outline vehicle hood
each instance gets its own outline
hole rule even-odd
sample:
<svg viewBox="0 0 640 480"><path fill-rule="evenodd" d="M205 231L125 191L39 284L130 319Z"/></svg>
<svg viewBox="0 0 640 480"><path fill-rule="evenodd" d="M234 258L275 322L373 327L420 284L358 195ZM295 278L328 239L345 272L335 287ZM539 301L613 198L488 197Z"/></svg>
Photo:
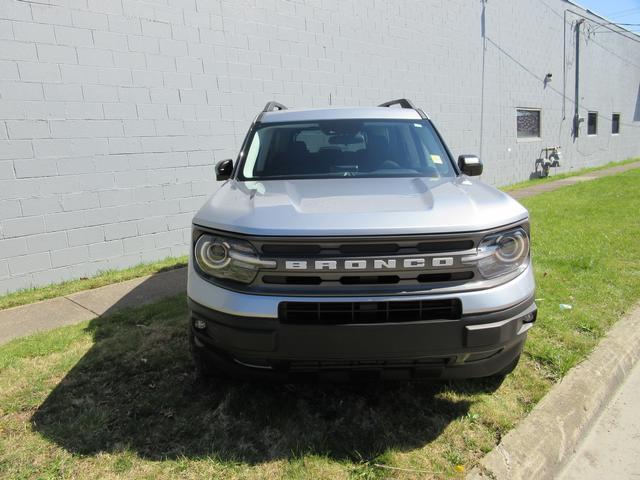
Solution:
<svg viewBox="0 0 640 480"><path fill-rule="evenodd" d="M452 178L352 178L254 181L242 182L231 180L224 183L195 216L194 224L215 229L254 235L279 236L377 235L468 232L488 229L516 222L527 218L528 214L525 208L506 194L477 180L463 176Z"/></svg>

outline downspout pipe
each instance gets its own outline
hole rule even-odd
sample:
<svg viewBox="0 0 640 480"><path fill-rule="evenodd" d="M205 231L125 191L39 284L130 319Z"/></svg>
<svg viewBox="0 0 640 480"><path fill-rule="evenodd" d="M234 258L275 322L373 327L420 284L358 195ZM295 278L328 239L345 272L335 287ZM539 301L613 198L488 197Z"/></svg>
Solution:
<svg viewBox="0 0 640 480"><path fill-rule="evenodd" d="M585 20L581 19L576 22L575 29L575 88L574 111L574 138L578 138L579 134L580 121L579 112L579 94L580 66L580 28Z"/></svg>

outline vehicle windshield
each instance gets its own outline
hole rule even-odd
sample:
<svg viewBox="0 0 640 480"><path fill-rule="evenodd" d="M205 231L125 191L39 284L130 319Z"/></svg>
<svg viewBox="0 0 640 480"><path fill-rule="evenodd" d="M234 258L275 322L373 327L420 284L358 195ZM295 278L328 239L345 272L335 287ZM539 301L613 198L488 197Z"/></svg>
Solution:
<svg viewBox="0 0 640 480"><path fill-rule="evenodd" d="M331 120L326 121L265 124L255 131L239 175L240 180L255 180L301 178L384 177L400 177L423 176L436 178L456 176L444 146L428 121L400 120Z"/></svg>

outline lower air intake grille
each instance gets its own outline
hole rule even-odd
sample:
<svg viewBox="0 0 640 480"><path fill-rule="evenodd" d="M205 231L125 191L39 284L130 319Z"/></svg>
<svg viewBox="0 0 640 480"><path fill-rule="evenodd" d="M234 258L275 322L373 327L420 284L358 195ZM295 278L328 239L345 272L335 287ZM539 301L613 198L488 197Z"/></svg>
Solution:
<svg viewBox="0 0 640 480"><path fill-rule="evenodd" d="M456 299L446 300L397 301L387 302L282 302L279 306L279 318L282 323L308 325L352 324L371 323L392 323L413 322L431 320L460 319L462 310L460 300Z"/></svg>

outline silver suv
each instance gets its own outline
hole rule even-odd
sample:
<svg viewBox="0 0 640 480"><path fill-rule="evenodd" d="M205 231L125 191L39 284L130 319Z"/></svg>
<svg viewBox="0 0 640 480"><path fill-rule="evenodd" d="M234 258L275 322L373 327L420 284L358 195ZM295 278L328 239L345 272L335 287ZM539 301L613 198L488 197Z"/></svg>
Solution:
<svg viewBox="0 0 640 480"><path fill-rule="evenodd" d="M534 283L529 250L529 222L527 210L509 196L470 177L482 174L482 164L476 156L461 155L456 163L430 118L404 98L372 108L340 108L292 110L270 101L251 126L236 161L224 160L216 165L217 180L225 182L194 217L187 293L191 312L190 342L198 373L205 375L220 373L247 378L292 379L301 375L340 380L361 376L385 379L481 377L506 374L516 367L528 330L535 320Z"/></svg>

